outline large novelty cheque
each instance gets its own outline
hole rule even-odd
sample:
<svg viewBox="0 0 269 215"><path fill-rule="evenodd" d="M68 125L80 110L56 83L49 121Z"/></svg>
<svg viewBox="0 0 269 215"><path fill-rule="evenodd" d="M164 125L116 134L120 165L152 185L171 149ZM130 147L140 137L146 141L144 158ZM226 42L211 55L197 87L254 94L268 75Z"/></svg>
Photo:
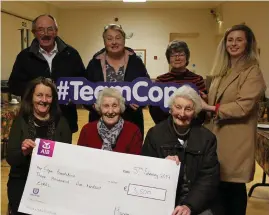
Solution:
<svg viewBox="0 0 269 215"><path fill-rule="evenodd" d="M147 215L151 214L158 215L171 215L174 208L178 177L179 173L180 165L178 167L173 161L162 159L107 151L40 139L36 139L37 146L33 150L30 168L25 188L19 208L19 211L29 214L42 215L46 214L55 215Z"/></svg>
<svg viewBox="0 0 269 215"><path fill-rule="evenodd" d="M164 110L168 110L168 101L170 97L175 91L177 89L183 85L175 83L167 83L153 82L147 78L138 78L131 82L95 82L97 83L90 82L84 78L80 77L63 77L57 80L57 85L59 103L62 104L69 103L70 101L75 104L92 104L95 102L99 92L106 87L119 89L118 90L123 94L121 95L125 98L126 104L136 104L140 106L144 106L149 105L158 106ZM197 88L194 84L190 83L188 85L195 89L199 93Z"/></svg>

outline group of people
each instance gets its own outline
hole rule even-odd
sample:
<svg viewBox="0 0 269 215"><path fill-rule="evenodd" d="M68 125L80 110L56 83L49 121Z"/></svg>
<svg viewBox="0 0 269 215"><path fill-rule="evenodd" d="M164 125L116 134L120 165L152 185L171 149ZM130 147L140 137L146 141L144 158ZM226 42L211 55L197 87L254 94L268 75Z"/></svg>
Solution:
<svg viewBox="0 0 269 215"><path fill-rule="evenodd" d="M156 82L170 82L184 84L170 97L168 114L158 107L149 106L150 113L156 125L149 130L144 140L144 122L142 108L135 104L126 105L125 100L117 89L107 88L100 92L94 105L84 105L89 111L89 122L82 128L77 145L118 152L173 160L177 164L181 164L174 210L170 214L177 215L245 215L247 203L246 184L253 179L255 163L254 156L258 101L263 94L266 88L259 64L256 39L251 29L245 25L237 25L227 30L218 47L212 72L213 78L210 88L207 92L203 78L187 69L190 56L188 45L182 41L174 41L169 44L166 51L167 60L172 70L158 77ZM58 29L56 21L51 15L41 15L33 21L32 31L35 37L30 47L25 49L18 55L9 80L10 92L23 97L20 112L12 126L9 138L7 160L11 167L8 183L9 214L19 214L18 209L28 174L32 150L35 146L35 137L68 143L72 143L72 134L78 130L76 106L71 102L64 105L58 105L57 91L54 84L59 77L84 77L93 82L111 82L132 81L139 77L149 77L145 65L132 49L124 46L126 36L121 26L113 24L106 26L103 33L104 48L95 54L85 69L78 52L57 36ZM187 84L195 84L195 89Z"/></svg>

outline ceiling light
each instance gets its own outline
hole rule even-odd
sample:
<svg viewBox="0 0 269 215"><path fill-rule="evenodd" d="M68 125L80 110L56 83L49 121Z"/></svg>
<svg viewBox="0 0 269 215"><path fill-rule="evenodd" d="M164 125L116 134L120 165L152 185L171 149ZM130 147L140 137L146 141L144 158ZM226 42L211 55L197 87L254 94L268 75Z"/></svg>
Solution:
<svg viewBox="0 0 269 215"><path fill-rule="evenodd" d="M123 0L123 2L146 2L148 0Z"/></svg>

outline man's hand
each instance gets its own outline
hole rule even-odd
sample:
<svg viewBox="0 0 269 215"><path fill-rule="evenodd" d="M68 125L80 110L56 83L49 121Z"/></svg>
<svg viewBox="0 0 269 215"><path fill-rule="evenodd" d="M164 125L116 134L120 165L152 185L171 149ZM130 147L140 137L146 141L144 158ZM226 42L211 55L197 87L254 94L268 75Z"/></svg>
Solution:
<svg viewBox="0 0 269 215"><path fill-rule="evenodd" d="M22 142L22 146L21 147L23 155L25 156L29 155L32 151L33 149L36 145L34 141L30 139L26 139Z"/></svg>
<svg viewBox="0 0 269 215"><path fill-rule="evenodd" d="M180 161L178 157L179 156L167 156L165 159L171 160L176 162L177 165L179 165Z"/></svg>
<svg viewBox="0 0 269 215"><path fill-rule="evenodd" d="M190 208L185 205L181 205L183 206L177 206L174 210L172 214L173 215L191 215L191 212Z"/></svg>

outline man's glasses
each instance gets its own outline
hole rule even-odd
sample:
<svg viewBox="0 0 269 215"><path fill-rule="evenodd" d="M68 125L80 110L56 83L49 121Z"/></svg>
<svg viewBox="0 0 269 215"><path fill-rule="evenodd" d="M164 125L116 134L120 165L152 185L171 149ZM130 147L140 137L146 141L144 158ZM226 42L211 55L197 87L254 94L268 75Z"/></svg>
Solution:
<svg viewBox="0 0 269 215"><path fill-rule="evenodd" d="M49 28L38 28L36 31L37 33L41 35L46 35L44 34L50 35L54 33L55 31L56 30L52 27L47 27Z"/></svg>

